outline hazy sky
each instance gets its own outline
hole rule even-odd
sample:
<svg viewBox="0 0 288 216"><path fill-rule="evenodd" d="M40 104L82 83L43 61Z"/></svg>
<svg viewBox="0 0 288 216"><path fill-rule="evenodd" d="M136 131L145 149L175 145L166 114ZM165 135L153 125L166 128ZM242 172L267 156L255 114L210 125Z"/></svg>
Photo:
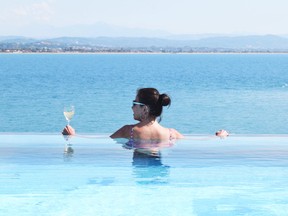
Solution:
<svg viewBox="0 0 288 216"><path fill-rule="evenodd" d="M245 34L288 34L287 22L288 18L288 0L78 0L0 0L0 35L21 35L24 28L28 29L31 35L36 34L40 26L46 26L63 27L78 24L83 24L88 25L101 22L116 26L134 28L139 28L155 30L161 30L176 34L200 34L204 33Z"/></svg>

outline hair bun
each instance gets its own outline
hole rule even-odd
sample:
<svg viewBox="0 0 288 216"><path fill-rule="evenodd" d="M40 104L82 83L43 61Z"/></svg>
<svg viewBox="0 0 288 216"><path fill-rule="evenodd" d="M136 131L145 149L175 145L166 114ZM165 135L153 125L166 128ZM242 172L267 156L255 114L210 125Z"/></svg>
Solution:
<svg viewBox="0 0 288 216"><path fill-rule="evenodd" d="M170 106L171 102L171 101L170 97L166 94L162 94L160 95L159 96L159 103L163 106Z"/></svg>

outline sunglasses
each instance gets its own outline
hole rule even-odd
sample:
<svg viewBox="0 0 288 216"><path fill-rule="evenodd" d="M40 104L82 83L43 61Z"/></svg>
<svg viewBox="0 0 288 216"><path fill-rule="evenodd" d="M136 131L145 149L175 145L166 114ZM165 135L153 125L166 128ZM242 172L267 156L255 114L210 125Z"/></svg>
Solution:
<svg viewBox="0 0 288 216"><path fill-rule="evenodd" d="M144 106L146 105L140 102L134 101L133 100L132 107L133 107L137 105Z"/></svg>

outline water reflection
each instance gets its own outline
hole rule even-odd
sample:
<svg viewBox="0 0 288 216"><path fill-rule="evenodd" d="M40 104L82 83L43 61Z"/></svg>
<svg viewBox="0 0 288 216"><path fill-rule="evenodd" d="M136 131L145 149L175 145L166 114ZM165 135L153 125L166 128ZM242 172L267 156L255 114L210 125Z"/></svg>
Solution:
<svg viewBox="0 0 288 216"><path fill-rule="evenodd" d="M158 152L156 157L156 155L149 155L145 153L139 152L135 148L133 155L133 159L132 163L133 167L133 171L134 179L135 177L137 183L142 184L167 184L168 182L170 170L170 166L162 164L161 152Z"/></svg>
<svg viewBox="0 0 288 216"><path fill-rule="evenodd" d="M73 137L74 136L67 135L63 135L64 140L66 141L65 143L63 157L64 161L71 161L72 158L74 153L74 148L73 150L71 141Z"/></svg>
<svg viewBox="0 0 288 216"><path fill-rule="evenodd" d="M162 155L161 151L165 148L169 148L173 146L175 142L170 140L166 141L155 141L139 140L136 142L127 142L122 146L127 149L133 150L133 156L132 160L133 170L133 174L138 184L166 184L169 182L170 166L162 163Z"/></svg>

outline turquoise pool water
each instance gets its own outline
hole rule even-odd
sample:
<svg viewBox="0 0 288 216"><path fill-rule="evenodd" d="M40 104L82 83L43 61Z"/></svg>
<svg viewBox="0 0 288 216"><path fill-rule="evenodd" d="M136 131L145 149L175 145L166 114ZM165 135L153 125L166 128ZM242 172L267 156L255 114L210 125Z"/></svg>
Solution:
<svg viewBox="0 0 288 216"><path fill-rule="evenodd" d="M200 135L191 135L169 147L161 148L161 157L146 157L133 155L133 150L124 148L121 144L109 139L107 134L95 135L89 135L89 138L81 137L74 137L67 141L59 134L0 134L0 215L7 215L126 215L202 215L206 216L249 215L266 216L274 215L287 216L288 208L288 136L284 135L236 135L223 139L208 137Z"/></svg>

